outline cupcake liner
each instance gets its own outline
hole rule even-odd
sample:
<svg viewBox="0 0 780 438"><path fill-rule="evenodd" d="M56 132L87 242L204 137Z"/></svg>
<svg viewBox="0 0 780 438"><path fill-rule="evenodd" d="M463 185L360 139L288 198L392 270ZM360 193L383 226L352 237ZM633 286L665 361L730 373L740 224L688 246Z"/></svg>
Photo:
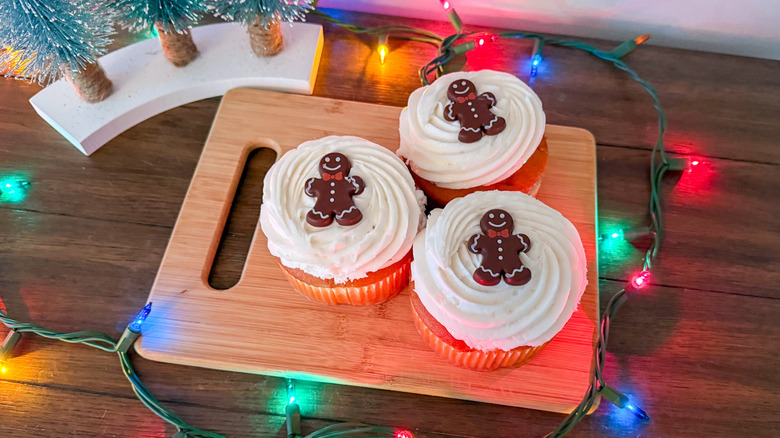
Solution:
<svg viewBox="0 0 780 438"><path fill-rule="evenodd" d="M490 371L505 367L514 367L519 366L527 362L547 345L546 343L538 347L522 346L509 351L499 350L485 351L473 349L466 351L460 351L441 339L426 326L412 304L415 325L422 336L432 349L456 365L478 371Z"/></svg>
<svg viewBox="0 0 780 438"><path fill-rule="evenodd" d="M340 285L324 286L311 284L295 276L295 271L280 264L283 272L295 290L315 301L328 305L347 304L361 306L378 304L387 301L399 293L410 283L410 271L411 253L400 261L382 270L368 274L368 278Z"/></svg>
<svg viewBox="0 0 780 438"><path fill-rule="evenodd" d="M545 136L543 138L536 151L519 170L504 180L490 185L482 185L465 189L451 189L443 188L430 181L424 179L410 169L415 182L425 193L429 200L429 204L438 207L442 207L452 200L475 192L496 190L507 191L519 191L535 197L538 191L548 159L548 148Z"/></svg>

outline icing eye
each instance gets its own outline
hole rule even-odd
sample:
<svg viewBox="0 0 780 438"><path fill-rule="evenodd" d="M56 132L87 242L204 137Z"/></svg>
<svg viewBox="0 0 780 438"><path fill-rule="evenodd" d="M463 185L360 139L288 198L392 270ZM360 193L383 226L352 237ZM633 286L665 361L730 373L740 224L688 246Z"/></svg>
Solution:
<svg viewBox="0 0 780 438"><path fill-rule="evenodd" d="M465 86L466 85L466 81L462 81L461 84Z"/></svg>
<svg viewBox="0 0 780 438"><path fill-rule="evenodd" d="M500 218L502 218L502 220L505 216L506 215L502 213L501 215L500 213Z"/></svg>
<svg viewBox="0 0 780 438"><path fill-rule="evenodd" d="M452 86L453 88L457 88L457 83L453 83Z"/></svg>
<svg viewBox="0 0 780 438"><path fill-rule="evenodd" d="M494 218L494 214L492 213L490 213L489 215L489 219L490 217L491 219Z"/></svg>
<svg viewBox="0 0 780 438"><path fill-rule="evenodd" d="M340 162L340 157L336 157L335 160L336 162Z"/></svg>
<svg viewBox="0 0 780 438"><path fill-rule="evenodd" d="M330 162L330 158L328 157L326 157L325 160L325 162Z"/></svg>

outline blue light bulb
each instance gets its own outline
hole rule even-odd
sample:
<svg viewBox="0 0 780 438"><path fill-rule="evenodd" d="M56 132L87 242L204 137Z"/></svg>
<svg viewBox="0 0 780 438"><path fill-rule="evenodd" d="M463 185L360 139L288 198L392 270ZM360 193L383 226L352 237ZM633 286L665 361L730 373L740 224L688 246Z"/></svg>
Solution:
<svg viewBox="0 0 780 438"><path fill-rule="evenodd" d="M637 406L636 407L633 403L629 402L630 403L627 403L625 407L629 409L635 416L645 421L649 421L650 419L646 412Z"/></svg>
<svg viewBox="0 0 780 438"><path fill-rule="evenodd" d="M531 63L531 70L530 77L532 78L536 76L538 70L538 66L541 64L542 60L542 56L540 53L536 53L532 58Z"/></svg>
<svg viewBox="0 0 780 438"><path fill-rule="evenodd" d="M152 303L150 302L140 311L134 319L132 323L127 327L134 332L140 332L142 325L147 318L150 312L152 307Z"/></svg>

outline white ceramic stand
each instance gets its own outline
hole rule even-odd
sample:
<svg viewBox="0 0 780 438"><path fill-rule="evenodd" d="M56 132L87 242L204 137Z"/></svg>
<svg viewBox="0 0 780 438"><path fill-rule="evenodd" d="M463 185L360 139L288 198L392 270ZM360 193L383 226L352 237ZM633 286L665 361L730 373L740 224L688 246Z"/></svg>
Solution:
<svg viewBox="0 0 780 438"><path fill-rule="evenodd" d="M257 57L251 51L246 28L234 23L222 23L192 28L192 35L199 52L198 57L186 67L178 68L169 63L163 55L157 38L145 40L110 53L100 58L99 62L114 85L113 93L102 102L90 104L80 99L70 84L63 78L31 97L30 102L38 114L82 152L88 156L123 131L159 113L190 102L221 95L232 88L252 87L311 95L315 83L323 42L322 26L306 23L283 24L284 48L278 55L271 57Z"/></svg>

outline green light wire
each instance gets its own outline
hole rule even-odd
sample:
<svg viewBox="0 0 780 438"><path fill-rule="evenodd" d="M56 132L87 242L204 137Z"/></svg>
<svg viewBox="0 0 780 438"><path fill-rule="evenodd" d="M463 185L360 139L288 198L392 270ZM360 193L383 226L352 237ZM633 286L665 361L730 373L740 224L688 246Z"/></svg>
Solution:
<svg viewBox="0 0 780 438"><path fill-rule="evenodd" d="M661 247L664 236L661 183L664 175L671 167L665 151L663 139L667 126L667 119L656 90L649 82L642 78L621 59L639 45L639 39L626 41L611 51L604 51L587 43L575 40L544 36L540 34L528 32L509 31L496 33L499 38L520 38L536 40L541 45L555 45L584 51L605 61L628 74L630 78L641 86L650 97L658 119L658 138L651 152L650 173L650 198L648 208L651 224L647 229L652 241L644 257L642 270L649 271ZM584 418L593 407L600 395L600 390L606 386L603 377L603 369L605 364L610 325L620 308L635 289L627 286L616 293L608 302L600 320L599 335L594 356L595 363L593 379L585 393L581 402L546 438L561 438L573 429L576 424ZM437 56L427 64L419 69L419 75L423 85L429 85L431 76L438 78L443 71L446 64L456 56L477 48L474 44L469 45L468 39L482 32L463 32L459 19L452 23L456 33L444 38L438 38ZM334 19L324 20L349 30L353 26ZM370 29L363 28L365 33L372 33ZM404 32L411 33L412 29L404 29ZM642 42L648 38L642 36ZM319 13L320 18L326 14Z"/></svg>
<svg viewBox="0 0 780 438"><path fill-rule="evenodd" d="M664 148L663 139L667 124L666 116L654 87L620 59L638 45L628 40L612 51L606 52L581 41L549 37L529 32L501 32L498 37L534 39L541 43L582 50L610 63L617 68L625 72L649 94L658 115L658 138L651 154L649 212L651 224L648 228L653 240L644 258L643 270L649 270L660 249L664 234L661 183L663 176L671 167ZM33 324L17 322L0 309L0 323L21 333L31 333L47 338L75 344L83 344L103 351L117 353L124 374L139 400L157 416L176 427L177 431L175 438L226 438L221 435L191 427L172 412L161 405L136 374L126 351L118 351L116 341L106 334L93 331L82 331L70 333L55 332ZM432 74L437 78L443 71L444 67L455 55L453 49L458 42L475 34L462 32L459 22L453 23L456 33L444 38L426 30L405 26L380 26L368 28L347 23L316 10L310 13L323 20L352 32L377 36L384 35L394 38L430 44L437 46L437 56L419 70L421 81L425 85L430 84L429 78ZM599 396L599 391L606 386L602 374L605 361L611 321L635 289L629 286L622 289L609 300L601 317L597 346L594 354L595 366L593 378L579 405L545 438L559 438L565 436L593 407ZM396 429L355 423L343 423L325 427L304 437L309 438L375 437L380 438L394 437Z"/></svg>

